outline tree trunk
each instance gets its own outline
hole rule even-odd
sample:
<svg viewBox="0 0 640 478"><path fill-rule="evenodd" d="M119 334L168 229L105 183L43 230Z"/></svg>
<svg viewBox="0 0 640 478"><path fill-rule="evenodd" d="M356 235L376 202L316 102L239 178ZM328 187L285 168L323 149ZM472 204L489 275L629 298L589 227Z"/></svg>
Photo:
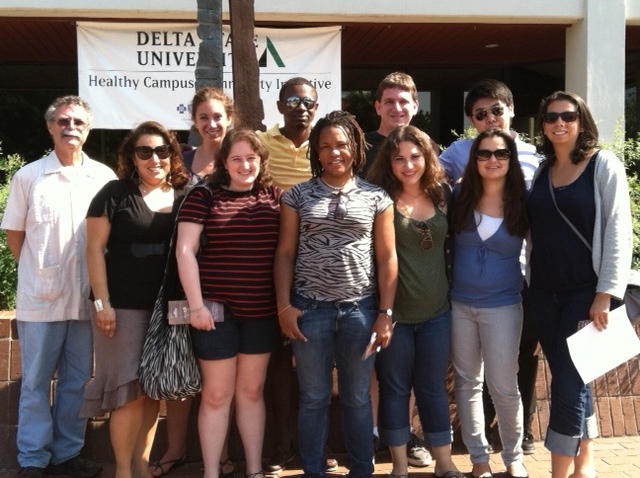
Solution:
<svg viewBox="0 0 640 478"><path fill-rule="evenodd" d="M197 32L201 40L198 59L195 71L195 84L196 90L205 86L211 86L222 88L223 82L223 60L222 37L222 0L197 0L198 11L197 16L198 23ZM188 141L190 145L197 146L201 144L201 137L192 125Z"/></svg>
<svg viewBox="0 0 640 478"><path fill-rule="evenodd" d="M260 97L259 78L259 69L254 41L254 0L229 0L230 8L232 51L234 102L236 117L234 123L236 127L245 127L265 131L265 127L262 123L264 112L262 101Z"/></svg>

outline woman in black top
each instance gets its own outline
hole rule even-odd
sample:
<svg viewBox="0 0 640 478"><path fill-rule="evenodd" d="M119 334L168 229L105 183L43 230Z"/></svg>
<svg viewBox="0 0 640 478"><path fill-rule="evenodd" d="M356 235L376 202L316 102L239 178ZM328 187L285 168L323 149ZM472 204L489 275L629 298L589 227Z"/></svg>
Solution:
<svg viewBox="0 0 640 478"><path fill-rule="evenodd" d="M118 152L118 180L108 182L92 201L87 216L87 264L96 312L92 318L96 367L95 376L86 387L81 415L87 417L100 416L110 411L110 437L116 460L116 478L149 477L148 460L157 418L158 403L143 395L138 380L138 368L151 312L161 284L177 207L189 177L181 161L180 148L174 135L157 122L145 122L134 129L124 140Z"/></svg>

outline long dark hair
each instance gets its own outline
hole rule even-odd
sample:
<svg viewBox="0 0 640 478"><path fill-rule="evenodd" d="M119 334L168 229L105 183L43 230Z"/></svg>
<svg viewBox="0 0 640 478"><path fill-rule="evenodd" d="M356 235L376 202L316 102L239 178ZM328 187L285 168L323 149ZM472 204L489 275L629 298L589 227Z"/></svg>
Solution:
<svg viewBox="0 0 640 478"><path fill-rule="evenodd" d="M156 135L162 137L166 144L170 145L170 170L167 177L167 182L171 185L173 189L181 189L185 187L189 180L189 174L184 165L182 159L181 150L176 135L161 124L154 121L147 121L140 124L129 132L120 145L117 154L117 177L139 185L139 176L137 176L134 161L134 157L135 153L134 149L139 138L144 135Z"/></svg>
<svg viewBox="0 0 640 478"><path fill-rule="evenodd" d="M579 125L581 130L577 137L575 146L570 155L572 163L576 164L586 159L589 152L598 146L598 141L599 135L596 123L591 113L583 99L574 93L563 91L557 91L542 100L537 117L537 123L541 133L541 143L537 147L538 152L542 154L550 166L554 164L556 157L555 151L552 142L542 133L544 130L543 114L545 114L550 104L556 101L568 101L574 105L578 114Z"/></svg>
<svg viewBox="0 0 640 478"><path fill-rule="evenodd" d="M476 154L484 138L499 137L505 141L506 147L511 152L509 160L509 168L506 176L502 195L503 203L504 221L509 233L515 236L524 237L528 231L529 223L525 205L526 195L526 186L524 176L518 160L517 145L509 133L499 129L491 129L479 134L472 143L468 162L464 172L457 196L453 204L450 217L452 230L457 233L462 231L475 229L474 212L484 192L483 182L478 169Z"/></svg>
<svg viewBox="0 0 640 478"><path fill-rule="evenodd" d="M253 130L246 128L234 128L226 134L220 147L215 156L214 172L206 178L209 185L216 185L229 186L230 182L230 178L224 163L228 156L233 145L238 142L244 141L248 143L253 151L260 156L260 171L253 185L253 189L260 189L270 186L272 182L272 178L269 171L268 162L269 153L268 149Z"/></svg>
<svg viewBox="0 0 640 478"><path fill-rule="evenodd" d="M402 184L393 173L392 162L399 149L399 144L406 141L412 143L419 149L425 160L425 169L420 179L421 189L427 193L435 205L441 205L445 199L444 193L441 185L445 180L445 173L432 146L431 141L428 135L414 126L409 125L396 127L387 137L380 146L373 164L367 175L367 181L382 187L394 200L402 189Z"/></svg>
<svg viewBox="0 0 640 478"><path fill-rule="evenodd" d="M366 145L364 138L364 133L356 121L355 116L345 111L336 110L321 118L312 129L310 133L308 154L310 161L311 172L313 177L321 177L323 170L319 157L319 137L320 133L324 128L335 127L342 129L348 139L349 144L349 148L353 158L352 169L354 176L362 169L366 161L365 153Z"/></svg>

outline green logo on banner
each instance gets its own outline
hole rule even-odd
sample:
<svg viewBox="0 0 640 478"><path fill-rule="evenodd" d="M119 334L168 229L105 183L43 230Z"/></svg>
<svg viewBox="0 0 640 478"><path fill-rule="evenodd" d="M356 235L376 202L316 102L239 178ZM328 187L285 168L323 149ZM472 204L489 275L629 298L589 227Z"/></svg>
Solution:
<svg viewBox="0 0 640 478"><path fill-rule="evenodd" d="M275 62L277 66L282 68L286 66L283 61L270 38L266 36L266 48L259 60L259 67L267 67L267 52L269 52Z"/></svg>

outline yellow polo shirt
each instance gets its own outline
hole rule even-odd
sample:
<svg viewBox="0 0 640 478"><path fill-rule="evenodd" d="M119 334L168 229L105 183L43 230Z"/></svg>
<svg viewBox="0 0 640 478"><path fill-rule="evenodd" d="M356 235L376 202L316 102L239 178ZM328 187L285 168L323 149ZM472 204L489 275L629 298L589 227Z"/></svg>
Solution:
<svg viewBox="0 0 640 478"><path fill-rule="evenodd" d="M295 185L311 178L310 162L307 157L308 145L308 141L306 141L297 149L293 142L279 132L279 124L277 123L265 132L258 131L257 134L269 149L269 169L273 178L273 184L283 190L286 190Z"/></svg>

